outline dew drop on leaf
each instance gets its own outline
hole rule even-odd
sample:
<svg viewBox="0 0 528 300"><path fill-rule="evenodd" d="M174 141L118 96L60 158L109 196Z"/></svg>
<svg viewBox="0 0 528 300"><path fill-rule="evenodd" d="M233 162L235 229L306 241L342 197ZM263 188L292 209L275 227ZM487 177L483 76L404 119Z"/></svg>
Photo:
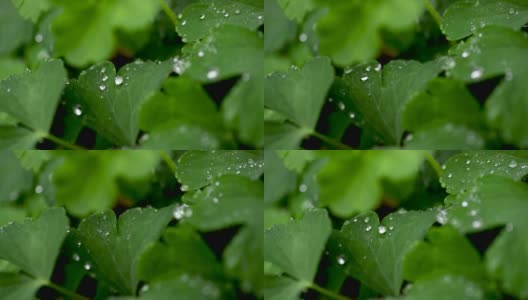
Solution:
<svg viewBox="0 0 528 300"><path fill-rule="evenodd" d="M384 234L386 231L387 230L385 226L379 226L378 230L379 234Z"/></svg>
<svg viewBox="0 0 528 300"><path fill-rule="evenodd" d="M122 76L116 76L115 79L115 84L119 86L120 85L122 84L124 79L123 78Z"/></svg>
<svg viewBox="0 0 528 300"><path fill-rule="evenodd" d="M369 224L366 228L366 231L369 232L372 228L371 224L370 226Z"/></svg>
<svg viewBox="0 0 528 300"><path fill-rule="evenodd" d="M339 255L337 258L337 263L340 265L344 265L346 263L346 259L345 259L344 255Z"/></svg>
<svg viewBox="0 0 528 300"><path fill-rule="evenodd" d="M210 69L207 73L206 78L207 76L207 79L211 80L216 79L219 75L219 70L217 68L214 68Z"/></svg>
<svg viewBox="0 0 528 300"><path fill-rule="evenodd" d="M73 108L73 113L77 116L81 116L83 112L82 113L82 109L80 105L75 105Z"/></svg>
<svg viewBox="0 0 528 300"><path fill-rule="evenodd" d="M517 162L512 160L509 164L508 166L511 168L516 168L517 166Z"/></svg>
<svg viewBox="0 0 528 300"><path fill-rule="evenodd" d="M41 185L37 185L35 188L35 193L40 194L43 192L43 187Z"/></svg>
<svg viewBox="0 0 528 300"><path fill-rule="evenodd" d="M89 269L90 271L92 267L90 263L88 262L84 264L84 269L88 271Z"/></svg>

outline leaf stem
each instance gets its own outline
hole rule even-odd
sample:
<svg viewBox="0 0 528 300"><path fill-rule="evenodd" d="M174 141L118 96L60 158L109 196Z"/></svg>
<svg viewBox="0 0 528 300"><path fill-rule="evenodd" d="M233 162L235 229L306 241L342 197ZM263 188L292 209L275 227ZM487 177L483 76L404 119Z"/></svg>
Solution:
<svg viewBox="0 0 528 300"><path fill-rule="evenodd" d="M428 162L430 165L434 170L439 178L440 178L443 172L441 167L440 165L429 151L426 151L425 157Z"/></svg>
<svg viewBox="0 0 528 300"><path fill-rule="evenodd" d="M160 0L161 7L165 13L167 15L174 25L175 26L177 26L179 23L177 17L170 7L169 7L165 1L166 0Z"/></svg>
<svg viewBox="0 0 528 300"><path fill-rule="evenodd" d="M435 8L430 2L429 0L424 0L427 11L429 12L437 24L439 28L441 28L442 20L442 18L438 12Z"/></svg>
<svg viewBox="0 0 528 300"><path fill-rule="evenodd" d="M45 281L45 285L56 290L64 295L71 297L72 299L79 300L89 300L89 298L85 297L70 291L62 287L51 282L47 281L46 283Z"/></svg>
<svg viewBox="0 0 528 300"><path fill-rule="evenodd" d="M51 134L47 133L46 133L44 137L45 138L65 148L72 150L86 150L86 149L80 146L75 145L68 142Z"/></svg>
<svg viewBox="0 0 528 300"><path fill-rule="evenodd" d="M340 142L326 136L315 131L312 130L308 133L311 135L330 145L334 146L336 149L345 150L355 150L355 149L347 145L343 144Z"/></svg>
<svg viewBox="0 0 528 300"><path fill-rule="evenodd" d="M349 298L341 295L332 291L328 290L313 283L311 283L308 287L326 296L330 297L334 299L341 300L350 300Z"/></svg>
<svg viewBox="0 0 528 300"><path fill-rule="evenodd" d="M170 156L166 151L162 150L163 151L160 151L161 156L164 161L168 166L171 170L173 174L175 174L177 170L177 167L173 160L172 160Z"/></svg>

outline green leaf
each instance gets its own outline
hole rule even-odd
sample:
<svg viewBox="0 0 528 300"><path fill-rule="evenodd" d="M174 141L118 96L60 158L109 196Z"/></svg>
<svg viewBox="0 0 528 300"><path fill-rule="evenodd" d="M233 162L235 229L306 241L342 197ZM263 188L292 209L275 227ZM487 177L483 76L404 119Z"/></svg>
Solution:
<svg viewBox="0 0 528 300"><path fill-rule="evenodd" d="M262 76L263 62L263 38L261 33L237 26L228 25L215 30L205 38L195 43L185 46L182 50L183 54L188 56L184 61L183 70L184 74L202 82L213 82L232 77L241 74L249 74L249 76Z"/></svg>
<svg viewBox="0 0 528 300"><path fill-rule="evenodd" d="M21 60L13 58L7 57L3 57L5 58L0 58L0 80L7 78L12 75L18 74L22 74L24 71L25 67L25 63Z"/></svg>
<svg viewBox="0 0 528 300"><path fill-rule="evenodd" d="M445 199L446 204L452 205L447 210L447 218L448 222L458 229L464 232L474 232L505 225L516 226L525 225L524 211L528 208L528 188L526 183L522 182L517 182L510 178L495 174L483 176L477 179L471 189L457 195L451 195Z"/></svg>
<svg viewBox="0 0 528 300"><path fill-rule="evenodd" d="M351 151L333 153L333 151L321 152L322 156L328 158L328 162L317 175L317 181L321 190L320 194L321 204L329 206L332 213L340 217L348 217L355 213L361 213L375 208L379 203L383 194L383 183L399 183L412 181L417 175L424 158L424 151L400 151L380 150L371 152Z"/></svg>
<svg viewBox="0 0 528 300"><path fill-rule="evenodd" d="M466 81L473 82L488 79L505 74L507 80L520 76L525 73L524 63L526 55L528 55L528 37L521 32L506 28L494 27L486 27L480 30L465 43L460 43L448 53L454 57L454 67L448 71L454 77Z"/></svg>
<svg viewBox="0 0 528 300"><path fill-rule="evenodd" d="M102 60L110 57L116 45L116 31L121 30L128 32L136 31L144 28L151 24L159 9L159 1L126 0L94 1L82 1L52 0L50 1L63 9L63 13L54 20L52 28L55 39L55 47L56 55L65 57L69 64L79 67Z"/></svg>
<svg viewBox="0 0 528 300"><path fill-rule="evenodd" d="M0 159L2 166L2 168L5 172L0 173L0 203L5 202L12 202L17 200L21 193L31 187L32 181L32 174L23 168L14 154L9 151L0 151Z"/></svg>
<svg viewBox="0 0 528 300"><path fill-rule="evenodd" d="M42 284L50 279L53 269L64 239L69 229L69 221L63 208L52 208L47 210L36 220L29 219L19 223L12 223L0 228L0 259L4 259L14 264L19 267L25 272L41 282L38 284Z"/></svg>
<svg viewBox="0 0 528 300"><path fill-rule="evenodd" d="M424 149L447 150L451 150L455 149L460 150L475 150L484 149L486 145L486 141L480 133L463 125L455 125L451 123L435 125L425 126L419 130L407 136L404 140L406 149Z"/></svg>
<svg viewBox="0 0 528 300"><path fill-rule="evenodd" d="M0 0L0 54L9 54L31 38L32 30L32 25L30 22L26 21L20 16L10 0Z"/></svg>
<svg viewBox="0 0 528 300"><path fill-rule="evenodd" d="M281 6L285 13L289 18L297 21L298 22L302 21L306 13L313 9L314 5L313 0L305 0L301 1L291 0L277 0L278 4Z"/></svg>
<svg viewBox="0 0 528 300"><path fill-rule="evenodd" d="M242 176L225 175L216 179L214 184L208 186L203 189L193 193L191 200L192 216L184 220L202 231L211 231L241 224L262 224L262 205L264 196L262 182L252 180Z"/></svg>
<svg viewBox="0 0 528 300"><path fill-rule="evenodd" d="M65 205L70 213L77 216L82 216L111 207L116 200L118 192L117 179L124 179L135 180L151 177L154 169L159 161L159 152L151 151L126 151L122 152L106 151L95 151L64 154L64 162L53 174L53 182L56 188L56 195L57 203Z"/></svg>
<svg viewBox="0 0 528 300"><path fill-rule="evenodd" d="M329 55L337 65L344 66L356 62L361 62L375 58L381 46L381 40L380 31L385 30L397 32L411 28L422 14L424 2L420 0L380 0L364 2L358 1L326 1L318 0L318 2L327 7L329 11L317 24L317 31L320 38L320 45L321 53Z"/></svg>
<svg viewBox="0 0 528 300"><path fill-rule="evenodd" d="M220 115L217 110L216 105L199 84L185 77L168 78L163 84L162 91L155 94L143 104L139 113L139 127L144 130L149 131L149 135L141 137L141 143L144 149L215 149L220 147L221 143L220 138L225 135L225 129Z"/></svg>
<svg viewBox="0 0 528 300"><path fill-rule="evenodd" d="M307 212L301 220L295 221L291 221L286 224L280 225L276 225L265 231L264 238L264 260L270 262L281 268L284 272L292 276L299 281L312 282L316 273L319 260L320 259L327 240L331 232L331 222L325 210L313 210Z"/></svg>
<svg viewBox="0 0 528 300"><path fill-rule="evenodd" d="M84 122L106 138L119 145L134 145L139 132L138 123L138 115L141 106L151 94L159 88L170 72L171 68L170 62L157 63L153 62L138 62L126 65L116 74L114 65L108 61L94 66L80 75L78 80L72 80L66 91L66 96L78 106L73 107L81 111Z"/></svg>
<svg viewBox="0 0 528 300"><path fill-rule="evenodd" d="M435 220L435 211L423 211L397 212L389 215L380 223L375 212L370 212L360 215L346 222L340 231L335 233L330 240L331 256L337 257L337 264L342 266L345 273L359 280L368 287L375 290L384 295L398 295L403 282L402 273L403 258L412 245L423 237Z"/></svg>
<svg viewBox="0 0 528 300"><path fill-rule="evenodd" d="M93 215L82 220L78 228L72 232L73 237L79 241L86 253L82 253L81 258L86 261L85 267L93 270L99 278L125 295L134 295L139 280L137 270L140 256L149 244L157 240L172 217L172 207L167 207L160 210L152 208L136 208L128 210L120 216L118 222L113 211L107 211Z"/></svg>
<svg viewBox="0 0 528 300"><path fill-rule="evenodd" d="M304 130L293 125L287 123L265 122L264 126L265 136L264 140L265 148L268 149L278 150L281 149L297 149L304 138L310 134L311 130Z"/></svg>
<svg viewBox="0 0 528 300"><path fill-rule="evenodd" d="M280 72L276 72L266 77L264 93L265 93L265 106L282 114L297 125L311 130L315 128L322 107L327 93L333 80L334 72L331 66L328 58L321 57L309 61L301 70L297 69L291 69L286 73Z"/></svg>
<svg viewBox="0 0 528 300"><path fill-rule="evenodd" d="M50 3L46 0L11 0L18 9L20 13L23 17L31 20L36 23L41 14L48 10L50 7Z"/></svg>
<svg viewBox="0 0 528 300"><path fill-rule="evenodd" d="M21 300L34 299L35 295L37 291L40 287L41 283L30 278L25 275L20 274L0 273L0 297L3 299L17 300Z"/></svg>
<svg viewBox="0 0 528 300"><path fill-rule="evenodd" d="M278 201L283 197L294 190L296 185L296 174L285 167L275 151L270 150L266 150L264 154L264 165L266 177L264 184L265 191L264 196L264 203L270 203Z"/></svg>
<svg viewBox="0 0 528 300"><path fill-rule="evenodd" d="M528 290L527 286L528 280L528 276L526 273L527 264L524 258L528 253L528 244L525 238L528 233L528 225L526 223L518 227L513 227L509 226L496 238L488 249L485 257L487 269L491 276L499 282L505 291L522 299L528 297ZM522 196L526 199L527 193Z"/></svg>
<svg viewBox="0 0 528 300"><path fill-rule="evenodd" d="M211 278L219 277L222 271L221 266L218 262L214 254L198 234L190 228L184 226L177 228L167 228L163 234L161 242L157 242L149 247L140 258L138 269L138 274L140 279L150 282L158 278L162 278L170 274L193 274Z"/></svg>
<svg viewBox="0 0 528 300"><path fill-rule="evenodd" d="M151 284L147 290L141 293L141 296L136 299L143 300L150 300L169 299L175 297L176 294L178 298L186 299L193 299L202 300L213 299L211 300L221 299L221 291L219 287L212 282L206 280L198 276L189 276L185 274L180 276Z"/></svg>
<svg viewBox="0 0 528 300"><path fill-rule="evenodd" d="M23 149L28 150L33 149L34 145L42 138L44 137L44 134L37 132L33 132L24 128L20 127L10 126L0 126L0 150L21 150Z"/></svg>
<svg viewBox="0 0 528 300"><path fill-rule="evenodd" d="M384 67L382 73L380 64L374 63L359 65L348 70L343 78L347 87L346 91L358 113L362 115L364 122L363 128L370 130L380 137L386 145L398 145L403 133L402 114L408 102L418 93L424 90L429 82L435 77L440 70L439 65L435 60L424 64L414 61L405 61L397 60L391 62Z"/></svg>
<svg viewBox="0 0 528 300"><path fill-rule="evenodd" d="M182 155L178 160L178 168L175 174L179 181L182 185L181 189L185 191L198 189L212 183L221 176L229 174L245 176L254 180L260 177L263 171L263 157L262 152L236 151L189 151Z"/></svg>
<svg viewBox="0 0 528 300"><path fill-rule="evenodd" d="M221 109L226 124L236 132L239 140L244 143L254 146L256 148L263 148L263 137L264 131L263 126L263 120L264 94L263 79L252 77L243 76L223 101Z"/></svg>
<svg viewBox="0 0 528 300"><path fill-rule="evenodd" d="M528 151L474 151L472 152L466 152L450 157L446 164L445 170L441 176L440 181L446 188L448 193L452 194L456 194L470 189L478 178L487 175L492 174L509 177L519 182L528 171Z"/></svg>
<svg viewBox="0 0 528 300"><path fill-rule="evenodd" d="M402 120L403 128L410 130L418 130L432 124L445 123L452 123L466 125L471 128L477 128L482 127L483 119L479 103L476 100L469 92L462 83L450 79L438 78L432 80L428 85L427 89L417 95L408 102L403 111Z"/></svg>
<svg viewBox="0 0 528 300"><path fill-rule="evenodd" d="M461 0L450 5L444 13L442 25L442 30L449 40L456 40L461 39L475 33L478 28L493 25L497 25L514 29L519 29L528 22L528 3L522 0L481 0L477 1L471 0Z"/></svg>
<svg viewBox="0 0 528 300"><path fill-rule="evenodd" d="M306 284L286 277L273 277L266 280L266 286L264 290L264 298L270 300L295 300L299 299L299 295L304 288L306 288Z"/></svg>
<svg viewBox="0 0 528 300"><path fill-rule="evenodd" d="M39 131L47 133L50 128L61 94L66 82L66 71L61 60L51 60L41 64L39 68L34 72L28 72L21 75L14 75L0 82L0 97L4 100L0 102L0 110L4 111L35 131Z"/></svg>
<svg viewBox="0 0 528 300"><path fill-rule="evenodd" d="M210 34L211 28L220 27L225 24L234 25L247 28L251 30L256 30L259 26L263 24L263 7L264 5L262 0L198 0L184 9L181 20L176 27L177 32L187 41L192 42L205 37Z"/></svg>
<svg viewBox="0 0 528 300"><path fill-rule="evenodd" d="M441 277L447 275L458 275L479 284L481 287L485 287L487 283L486 272L485 268L477 251L465 237L452 227L447 226L445 227L435 227L430 230L426 237L426 241L421 241L412 247L405 257L403 265L403 276L406 280L415 281L419 281Z"/></svg>
<svg viewBox="0 0 528 300"><path fill-rule="evenodd" d="M506 143L510 143L524 149L528 148L528 135L524 125L524 117L528 112L528 93L525 92L525 83L528 78L528 72L520 73L508 80L502 82L493 92L486 103L486 114L489 125L499 132L502 138Z"/></svg>
<svg viewBox="0 0 528 300"><path fill-rule="evenodd" d="M264 45L264 53L270 53L279 50L287 43L294 39L296 32L296 23L288 20L285 14L279 5L277 0L265 0L265 7L264 16L266 20L266 29L264 37L265 40ZM295 3L304 4L309 1L295 1Z"/></svg>
<svg viewBox="0 0 528 300"><path fill-rule="evenodd" d="M456 299L476 300L481 299L486 299L483 290L479 288L479 286L464 278L465 277L451 276L448 275L443 277L430 280L420 281L415 284L405 293L405 297L399 298L406 300L416 300L429 299L433 300Z"/></svg>

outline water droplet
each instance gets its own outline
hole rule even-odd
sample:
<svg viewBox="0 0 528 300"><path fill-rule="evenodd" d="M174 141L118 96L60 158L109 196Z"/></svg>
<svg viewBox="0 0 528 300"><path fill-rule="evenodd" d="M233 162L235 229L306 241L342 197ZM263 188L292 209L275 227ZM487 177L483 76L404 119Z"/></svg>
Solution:
<svg viewBox="0 0 528 300"><path fill-rule="evenodd" d="M37 185L35 188L35 193L39 194L43 192L43 187L41 185Z"/></svg>
<svg viewBox="0 0 528 300"><path fill-rule="evenodd" d="M72 259L75 261L79 261L80 260L80 256L76 253L74 255L73 253Z"/></svg>
<svg viewBox="0 0 528 300"><path fill-rule="evenodd" d="M344 265L346 262L346 257L345 259L344 255L339 255L337 258L337 263L340 265Z"/></svg>
<svg viewBox="0 0 528 300"><path fill-rule="evenodd" d="M106 74L102 79L103 83L104 82L108 80L108 76Z"/></svg>
<svg viewBox="0 0 528 300"><path fill-rule="evenodd" d="M305 42L307 41L307 37L308 38L306 33L301 33L299 36L299 41L304 43Z"/></svg>
<svg viewBox="0 0 528 300"><path fill-rule="evenodd" d="M182 26L185 26L187 22L186 20L183 20L181 23Z"/></svg>
<svg viewBox="0 0 528 300"><path fill-rule="evenodd" d="M516 168L517 166L517 162L512 160L509 164L508 166L511 168Z"/></svg>
<svg viewBox="0 0 528 300"><path fill-rule="evenodd" d="M380 234L384 234L386 231L387 230L385 226L379 226L378 231Z"/></svg>
<svg viewBox="0 0 528 300"><path fill-rule="evenodd" d="M203 14L200 16L200 20L204 20L205 18L205 14Z"/></svg>
<svg viewBox="0 0 528 300"><path fill-rule="evenodd" d="M215 204L219 202L219 199L216 197L215 196L212 200L214 204L215 202Z"/></svg>
<svg viewBox="0 0 528 300"><path fill-rule="evenodd" d="M469 56L469 52L465 51L460 55L464 58L470 57Z"/></svg>
<svg viewBox="0 0 528 300"><path fill-rule="evenodd" d="M447 223L448 219L447 215L447 211L442 209L442 210L439 211L436 216L436 220L438 223L443 225Z"/></svg>
<svg viewBox="0 0 528 300"><path fill-rule="evenodd" d="M373 69L378 72L381 71L382 68L381 64L379 64Z"/></svg>
<svg viewBox="0 0 528 300"><path fill-rule="evenodd" d="M363 82L368 80L368 76L364 76L360 78L362 80L360 81L364 81Z"/></svg>
<svg viewBox="0 0 528 300"><path fill-rule="evenodd" d="M116 76L115 79L115 84L119 86L120 85L122 84L124 80L122 76Z"/></svg>
<svg viewBox="0 0 528 300"><path fill-rule="evenodd" d="M477 215L477 211L475 210L471 210L469 214L471 215L469 216L476 216Z"/></svg>
<svg viewBox="0 0 528 300"><path fill-rule="evenodd" d="M305 184L301 184L299 187L299 192L303 193L307 191L307 185Z"/></svg>
<svg viewBox="0 0 528 300"><path fill-rule="evenodd" d="M240 14L241 10L240 12L240 9L236 9L235 12L235 14Z"/></svg>
<svg viewBox="0 0 528 300"><path fill-rule="evenodd" d="M205 54L204 51L200 50L200 52L199 50L197 54L198 56L199 57L204 57Z"/></svg>
<svg viewBox="0 0 528 300"><path fill-rule="evenodd" d="M475 229L481 228L482 226L482 222L479 220L474 220L472 223L472 227Z"/></svg>
<svg viewBox="0 0 528 300"><path fill-rule="evenodd" d="M224 16L225 17L229 17L229 13L225 13Z"/></svg>
<svg viewBox="0 0 528 300"><path fill-rule="evenodd" d="M106 86L102 85L100 85L99 88L102 92L103 91L106 89Z"/></svg>
<svg viewBox="0 0 528 300"><path fill-rule="evenodd" d="M463 201L461 204L462 207L468 207L468 202L467 201Z"/></svg>
<svg viewBox="0 0 528 300"><path fill-rule="evenodd" d="M369 232L372 228L373 227L369 225L366 227L366 231Z"/></svg>
<svg viewBox="0 0 528 300"><path fill-rule="evenodd" d="M213 68L208 71L206 77L207 75L207 79L211 80L216 79L219 75L219 70L217 68Z"/></svg>
<svg viewBox="0 0 528 300"><path fill-rule="evenodd" d="M79 105L75 105L73 108L73 113L77 116L81 116L83 112L81 106Z"/></svg>
<svg viewBox="0 0 528 300"><path fill-rule="evenodd" d="M447 177L450 178L452 178L453 174L451 173L449 173Z"/></svg>
<svg viewBox="0 0 528 300"><path fill-rule="evenodd" d="M180 189L182 190L180 191L188 191L189 190L189 186L187 185L182 185Z"/></svg>
<svg viewBox="0 0 528 300"><path fill-rule="evenodd" d="M192 215L192 209L186 204L181 204L183 205L178 205L173 212L173 215L176 220L180 220L185 217L191 217Z"/></svg>
<svg viewBox="0 0 528 300"><path fill-rule="evenodd" d="M509 11L510 14L515 14L516 12L517 11L513 8L510 8Z"/></svg>
<svg viewBox="0 0 528 300"><path fill-rule="evenodd" d="M344 103L340 101L338 104L339 111L340 110L342 111L346 108Z"/></svg>
<svg viewBox="0 0 528 300"><path fill-rule="evenodd" d="M355 113L351 112L349 114L349 118L351 119L355 119L356 116Z"/></svg>
<svg viewBox="0 0 528 300"><path fill-rule="evenodd" d="M89 269L90 271L92 267L90 263L88 263L88 262L84 264L84 269L88 271Z"/></svg>
<svg viewBox="0 0 528 300"><path fill-rule="evenodd" d="M482 71L481 69L476 69L472 71L470 75L471 79L477 79L481 77L483 72Z"/></svg>
<svg viewBox="0 0 528 300"><path fill-rule="evenodd" d="M43 35L41 34L37 34L35 37L35 42L40 43L43 41Z"/></svg>

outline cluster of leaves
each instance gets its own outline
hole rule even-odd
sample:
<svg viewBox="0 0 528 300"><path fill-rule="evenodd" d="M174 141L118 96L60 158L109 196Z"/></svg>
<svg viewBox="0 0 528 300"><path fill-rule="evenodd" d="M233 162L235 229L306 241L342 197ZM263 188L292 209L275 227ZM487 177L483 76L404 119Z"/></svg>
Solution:
<svg viewBox="0 0 528 300"><path fill-rule="evenodd" d="M20 0L0 0L0 149L18 150L68 148L105 149L124 146L145 149L210 150L215 149L262 148L263 144L263 56L263 33L259 29L263 23L263 0L171 0L112 0L108 1Z"/></svg>
<svg viewBox="0 0 528 300"><path fill-rule="evenodd" d="M262 272L263 250L262 240L263 216L263 153L258 151L177 151L173 152L141 150L131 151L48 151L21 150L16 152L2 151L0 155L3 171L0 175L0 298L13 300L44 299L128 299L210 299L261 298L264 278Z"/></svg>
<svg viewBox="0 0 528 300"><path fill-rule="evenodd" d="M523 119L528 113L528 93L523 84L528 78L528 35L526 31L528 19L528 2L524 0L396 0L377 1L266 0L265 71L265 145L272 149L296 149L302 145L307 148L355 148L366 149L379 146L442 150L467 149L528 148L528 132Z"/></svg>
<svg viewBox="0 0 528 300"><path fill-rule="evenodd" d="M528 254L526 213L528 209L528 151L439 151L433 154L425 151L411 150L345 151L267 150L265 154L266 171L264 223L265 299L298 300L301 294L307 299L318 299L317 294L324 295L325 299L429 299L433 300L456 299L528 299Z"/></svg>

